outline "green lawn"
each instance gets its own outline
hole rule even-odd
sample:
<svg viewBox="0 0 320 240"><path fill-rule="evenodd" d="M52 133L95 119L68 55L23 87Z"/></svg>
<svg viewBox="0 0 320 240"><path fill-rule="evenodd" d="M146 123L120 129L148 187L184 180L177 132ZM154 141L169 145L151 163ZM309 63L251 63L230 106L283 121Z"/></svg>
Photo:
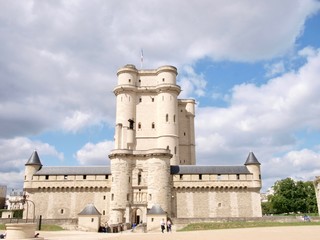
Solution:
<svg viewBox="0 0 320 240"><path fill-rule="evenodd" d="M245 228L264 227L271 227L292 226L299 226L312 225L316 225L320 226L320 222L283 222L285 223L277 222L206 222L202 223L193 223L188 225L182 229L178 230L181 231L189 231L210 230L220 229L241 228Z"/></svg>

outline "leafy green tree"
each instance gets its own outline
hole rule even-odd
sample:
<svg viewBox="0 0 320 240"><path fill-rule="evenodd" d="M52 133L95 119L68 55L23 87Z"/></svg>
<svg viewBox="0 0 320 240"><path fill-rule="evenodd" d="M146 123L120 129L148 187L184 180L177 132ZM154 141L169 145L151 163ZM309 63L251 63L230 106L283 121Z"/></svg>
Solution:
<svg viewBox="0 0 320 240"><path fill-rule="evenodd" d="M283 213L314 213L318 212L316 200L315 191L313 184L314 183L310 181L306 182L300 181L296 181L291 178L287 178L276 182L273 187L274 193L273 195L270 195L268 199L270 203L270 205L268 209L270 213L278 214Z"/></svg>

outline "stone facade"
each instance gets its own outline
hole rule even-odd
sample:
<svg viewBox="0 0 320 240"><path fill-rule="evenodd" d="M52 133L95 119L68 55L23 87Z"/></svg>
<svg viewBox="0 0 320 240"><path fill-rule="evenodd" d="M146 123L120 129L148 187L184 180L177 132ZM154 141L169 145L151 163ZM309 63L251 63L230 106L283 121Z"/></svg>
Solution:
<svg viewBox="0 0 320 240"><path fill-rule="evenodd" d="M38 155L35 151L26 164L24 188L30 200L35 203L35 215L41 215L46 219L77 218L77 214L88 204L92 203L101 214L101 221L110 224L147 222L147 212L155 205L160 206L169 218L202 218L225 217L261 217L260 195L261 183L260 164L252 152L242 166L197 166L195 156L195 136L194 131L195 101L191 99L177 99L181 89L176 83L177 69L171 66L165 66L152 70L138 70L132 65L127 65L117 71L118 83L114 90L117 101L115 132L115 148L109 154L110 166L88 167L47 167L42 165ZM29 214L33 214L29 208Z"/></svg>

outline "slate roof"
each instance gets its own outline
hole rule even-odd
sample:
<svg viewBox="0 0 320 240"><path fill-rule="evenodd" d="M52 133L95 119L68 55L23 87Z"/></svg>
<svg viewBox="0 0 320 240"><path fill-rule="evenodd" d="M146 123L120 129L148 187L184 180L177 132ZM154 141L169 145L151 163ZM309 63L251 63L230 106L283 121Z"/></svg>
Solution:
<svg viewBox="0 0 320 240"><path fill-rule="evenodd" d="M167 213L161 208L162 207L158 204L156 204L152 206L152 208L147 210L147 214L162 215Z"/></svg>
<svg viewBox="0 0 320 240"><path fill-rule="evenodd" d="M245 165L261 165L260 163L255 156L253 152L250 152L245 163Z"/></svg>
<svg viewBox="0 0 320 240"><path fill-rule="evenodd" d="M176 166L171 166L171 174L250 174L250 173L246 166L207 166L187 165L174 165Z"/></svg>
<svg viewBox="0 0 320 240"><path fill-rule="evenodd" d="M43 167L34 175L110 175L111 173L110 166L75 166L71 167Z"/></svg>
<svg viewBox="0 0 320 240"><path fill-rule="evenodd" d="M25 165L38 165L42 166L40 159L38 155L37 151L34 151Z"/></svg>
<svg viewBox="0 0 320 240"><path fill-rule="evenodd" d="M77 215L101 215L101 214L92 203L90 204L89 204Z"/></svg>

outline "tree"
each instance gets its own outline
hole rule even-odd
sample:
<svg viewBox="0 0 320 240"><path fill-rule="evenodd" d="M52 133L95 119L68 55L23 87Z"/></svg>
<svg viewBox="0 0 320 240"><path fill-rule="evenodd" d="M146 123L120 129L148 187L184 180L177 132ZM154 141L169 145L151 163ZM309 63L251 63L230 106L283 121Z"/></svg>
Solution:
<svg viewBox="0 0 320 240"><path fill-rule="evenodd" d="M270 213L280 214L281 213L313 213L318 212L316 199L314 186L312 181L305 182L301 181L296 181L291 178L287 178L276 182L273 187L274 194L269 196L268 199L270 203L269 209Z"/></svg>

